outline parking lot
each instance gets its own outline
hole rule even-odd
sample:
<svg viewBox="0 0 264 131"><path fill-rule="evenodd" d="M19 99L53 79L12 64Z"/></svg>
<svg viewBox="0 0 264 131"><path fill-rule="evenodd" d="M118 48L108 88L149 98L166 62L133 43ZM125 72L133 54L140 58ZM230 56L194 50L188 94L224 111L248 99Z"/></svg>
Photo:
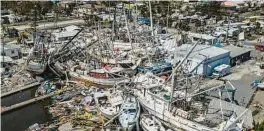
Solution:
<svg viewBox="0 0 264 131"><path fill-rule="evenodd" d="M231 68L231 74L227 76L226 75L223 79L230 81L236 89L235 98L235 99L237 103L238 104L245 107L249 102L254 92L256 90L249 85L255 80L258 80L262 78L264 75L264 70L261 70L259 66L254 63L257 63L253 60L250 60L246 62ZM264 93L263 91L262 93Z"/></svg>

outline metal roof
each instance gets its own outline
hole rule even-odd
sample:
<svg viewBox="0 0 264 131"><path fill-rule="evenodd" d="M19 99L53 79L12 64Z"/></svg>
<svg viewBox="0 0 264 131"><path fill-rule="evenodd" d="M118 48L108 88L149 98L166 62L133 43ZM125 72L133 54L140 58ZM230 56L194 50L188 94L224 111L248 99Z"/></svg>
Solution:
<svg viewBox="0 0 264 131"><path fill-rule="evenodd" d="M203 39L208 40L216 39L217 38L207 34L203 34L193 33L188 33L188 35L192 37L199 38Z"/></svg>
<svg viewBox="0 0 264 131"><path fill-rule="evenodd" d="M210 58L216 57L223 54L229 53L230 51L219 48L214 46L204 45L197 45L189 57L190 58L201 59L205 59L205 57ZM184 57L187 53L192 47L194 45L188 44L184 44L182 45L176 49L178 53Z"/></svg>
<svg viewBox="0 0 264 131"><path fill-rule="evenodd" d="M248 52L252 51L252 49L244 48L231 45L226 46L222 47L224 49L230 51L230 57L233 58L241 55Z"/></svg>

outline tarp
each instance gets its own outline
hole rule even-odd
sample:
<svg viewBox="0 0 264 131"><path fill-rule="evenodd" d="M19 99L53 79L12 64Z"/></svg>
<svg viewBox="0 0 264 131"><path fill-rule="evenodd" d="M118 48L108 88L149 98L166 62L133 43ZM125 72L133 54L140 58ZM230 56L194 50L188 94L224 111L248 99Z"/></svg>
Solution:
<svg viewBox="0 0 264 131"><path fill-rule="evenodd" d="M0 56L1 63L2 62L6 62L10 63L14 61L13 60L11 57L7 56Z"/></svg>
<svg viewBox="0 0 264 131"><path fill-rule="evenodd" d="M148 18L140 17L142 18L138 18L138 22L146 23L150 21L149 20Z"/></svg>
<svg viewBox="0 0 264 131"><path fill-rule="evenodd" d="M74 25L69 26L65 27L65 30L70 32L75 30L79 30L80 28Z"/></svg>

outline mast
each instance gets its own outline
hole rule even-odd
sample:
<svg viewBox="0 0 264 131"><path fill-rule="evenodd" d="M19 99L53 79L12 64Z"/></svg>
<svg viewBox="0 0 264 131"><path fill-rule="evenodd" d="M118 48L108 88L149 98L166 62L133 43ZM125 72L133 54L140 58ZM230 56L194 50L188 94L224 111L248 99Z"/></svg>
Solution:
<svg viewBox="0 0 264 131"><path fill-rule="evenodd" d="M172 73L171 85L171 89L170 100L168 109L170 112L170 109L172 102L174 90L175 85L177 84L174 82L176 78L175 77L176 68L173 68ZM176 67L176 57L177 53L176 55L177 51L176 53L177 43L177 37L176 37L174 45L175 50L174 53L173 57L174 55L173 63L173 67Z"/></svg>
<svg viewBox="0 0 264 131"><path fill-rule="evenodd" d="M136 11L135 9L136 17L136 21L135 22L139 21L138 20L138 12L137 5L137 1L135 1L135 5Z"/></svg>
<svg viewBox="0 0 264 131"><path fill-rule="evenodd" d="M171 91L170 100L169 109L173 101L172 98L173 98L174 88L176 84L174 81L176 80L173 80L177 78L175 78L175 74L177 71L186 60L192 52L198 43L200 43L200 42L199 40L196 44L195 42L195 46L194 44L193 46L187 54L180 62L176 67L176 47L175 48L174 54L173 67L174 67L172 71L172 75L167 79L169 80L172 76L172 82L171 86L172 84ZM178 46L177 45L177 40L176 38L175 46Z"/></svg>
<svg viewBox="0 0 264 131"><path fill-rule="evenodd" d="M112 41L116 38L117 34L116 27L116 3L114 3L115 7L114 5L114 19L112 25L113 26L112 29ZM113 0L113 2L114 2L114 1ZM113 34L113 32L114 32L114 33Z"/></svg>
<svg viewBox="0 0 264 131"><path fill-rule="evenodd" d="M152 38L154 35L153 24L152 11L151 5L151 1L149 0L149 4L150 16L151 28L152 34Z"/></svg>
<svg viewBox="0 0 264 131"><path fill-rule="evenodd" d="M36 43L36 34L37 30L36 32L37 20L37 6L35 2L34 7L35 11L34 18L35 16L34 20L34 24L33 22L34 26L34 29L35 35L33 35L33 40L35 45Z"/></svg>
<svg viewBox="0 0 264 131"><path fill-rule="evenodd" d="M125 17L125 21L127 29L127 34L129 38L129 42L132 48L133 51L133 45L132 44L131 37L130 33L129 26L127 18L127 16L124 6L123 7ZM124 5L124 4L123 3L123 5Z"/></svg>
<svg viewBox="0 0 264 131"><path fill-rule="evenodd" d="M2 68L4 68L4 64L5 66L4 61L4 55L5 57L4 52L5 52L4 48L5 42L4 40L5 36L3 32L2 43L2 55L1 53L2 57L3 62L2 60L2 66L1 64Z"/></svg>

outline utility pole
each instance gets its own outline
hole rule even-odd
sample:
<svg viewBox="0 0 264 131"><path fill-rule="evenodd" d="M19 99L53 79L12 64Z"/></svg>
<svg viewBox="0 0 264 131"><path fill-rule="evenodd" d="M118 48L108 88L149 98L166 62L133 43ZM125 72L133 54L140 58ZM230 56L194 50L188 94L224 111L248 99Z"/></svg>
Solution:
<svg viewBox="0 0 264 131"><path fill-rule="evenodd" d="M228 39L227 41L229 33L229 28L230 24L229 17L227 17L228 25L226 35L226 40L224 41L228 42Z"/></svg>
<svg viewBox="0 0 264 131"><path fill-rule="evenodd" d="M75 0L75 2L77 9L77 17L79 18L80 17L79 14L78 8L78 4L77 0Z"/></svg>

